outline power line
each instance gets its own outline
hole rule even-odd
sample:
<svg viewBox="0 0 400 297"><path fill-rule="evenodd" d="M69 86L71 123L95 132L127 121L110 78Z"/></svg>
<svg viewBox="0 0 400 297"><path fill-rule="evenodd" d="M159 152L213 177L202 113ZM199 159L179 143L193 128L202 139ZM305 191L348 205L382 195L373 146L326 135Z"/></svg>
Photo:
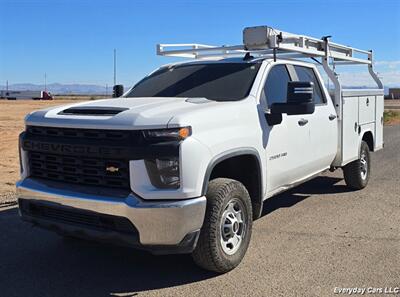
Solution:
<svg viewBox="0 0 400 297"><path fill-rule="evenodd" d="M114 49L114 85L116 85L116 49Z"/></svg>

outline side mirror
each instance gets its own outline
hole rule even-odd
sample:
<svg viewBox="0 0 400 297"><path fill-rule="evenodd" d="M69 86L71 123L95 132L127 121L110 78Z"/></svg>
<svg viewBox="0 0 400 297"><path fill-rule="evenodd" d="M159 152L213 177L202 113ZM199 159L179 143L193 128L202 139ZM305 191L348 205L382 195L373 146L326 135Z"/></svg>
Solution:
<svg viewBox="0 0 400 297"><path fill-rule="evenodd" d="M313 102L314 84L313 82L305 81L301 81L297 82L288 82L287 93L287 102L290 103L302 103Z"/></svg>
<svg viewBox="0 0 400 297"><path fill-rule="evenodd" d="M271 114L280 114L285 113L289 115L312 114L315 109L315 105L313 99L314 86L313 82L299 81L301 82L289 82L287 89L287 103L273 103L271 106Z"/></svg>
<svg viewBox="0 0 400 297"><path fill-rule="evenodd" d="M122 96L124 92L124 88L123 85L114 85L113 88L113 97L115 98L120 97Z"/></svg>

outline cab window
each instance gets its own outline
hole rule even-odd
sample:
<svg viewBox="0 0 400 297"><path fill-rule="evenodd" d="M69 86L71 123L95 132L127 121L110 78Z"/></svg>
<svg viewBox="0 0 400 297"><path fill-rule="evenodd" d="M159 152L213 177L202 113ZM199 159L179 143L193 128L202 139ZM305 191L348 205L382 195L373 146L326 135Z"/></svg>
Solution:
<svg viewBox="0 0 400 297"><path fill-rule="evenodd" d="M324 104L326 101L323 94L319 81L316 76L314 70L311 68L300 66L295 65L294 67L299 81L310 81L314 83L314 91L313 96L315 104Z"/></svg>

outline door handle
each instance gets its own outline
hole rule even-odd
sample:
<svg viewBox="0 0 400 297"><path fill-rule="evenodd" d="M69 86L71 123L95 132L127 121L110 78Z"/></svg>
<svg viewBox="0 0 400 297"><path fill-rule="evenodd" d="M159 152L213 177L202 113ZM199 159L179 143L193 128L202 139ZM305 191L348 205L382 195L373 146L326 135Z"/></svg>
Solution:
<svg viewBox="0 0 400 297"><path fill-rule="evenodd" d="M336 119L337 116L333 114L332 114L330 115L329 116L329 120L331 120L331 121L335 119Z"/></svg>
<svg viewBox="0 0 400 297"><path fill-rule="evenodd" d="M308 122L308 120L303 118L298 121L299 126L303 126L307 124Z"/></svg>

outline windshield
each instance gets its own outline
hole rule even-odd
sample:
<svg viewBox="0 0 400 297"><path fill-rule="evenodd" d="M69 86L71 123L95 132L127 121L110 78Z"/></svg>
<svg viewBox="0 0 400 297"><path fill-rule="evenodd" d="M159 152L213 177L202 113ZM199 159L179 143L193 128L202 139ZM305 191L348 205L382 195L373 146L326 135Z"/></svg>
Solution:
<svg viewBox="0 0 400 297"><path fill-rule="evenodd" d="M243 99L248 95L257 73L260 67L261 63L209 63L207 64L188 64L165 67L156 71L136 84L126 97L202 97L209 99L219 101L231 101Z"/></svg>

